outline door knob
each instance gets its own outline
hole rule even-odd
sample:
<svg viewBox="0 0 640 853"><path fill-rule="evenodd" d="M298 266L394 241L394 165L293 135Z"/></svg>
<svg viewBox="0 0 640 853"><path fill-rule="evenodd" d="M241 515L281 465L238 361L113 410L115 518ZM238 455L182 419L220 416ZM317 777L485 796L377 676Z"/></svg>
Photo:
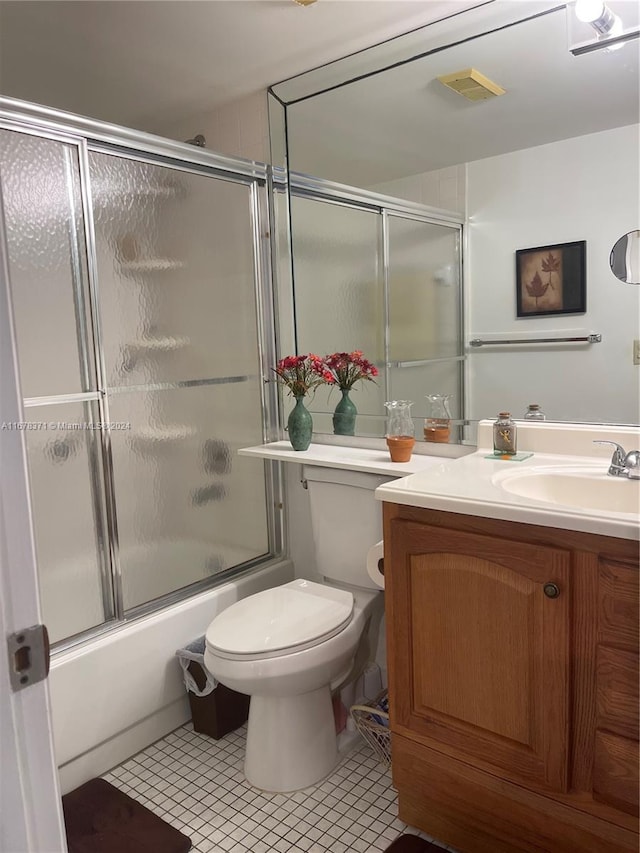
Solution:
<svg viewBox="0 0 640 853"><path fill-rule="evenodd" d="M560 589L556 584L552 582L544 583L543 591L545 595L549 598L554 599L559 597L560 593Z"/></svg>

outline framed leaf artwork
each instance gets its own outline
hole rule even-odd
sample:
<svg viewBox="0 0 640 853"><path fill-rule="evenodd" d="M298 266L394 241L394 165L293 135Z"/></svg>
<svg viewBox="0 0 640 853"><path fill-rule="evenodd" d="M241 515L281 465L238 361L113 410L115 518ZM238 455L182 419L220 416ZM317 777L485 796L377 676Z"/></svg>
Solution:
<svg viewBox="0 0 640 853"><path fill-rule="evenodd" d="M586 240L567 243L517 250L516 259L517 317L523 317L584 313L586 309Z"/></svg>

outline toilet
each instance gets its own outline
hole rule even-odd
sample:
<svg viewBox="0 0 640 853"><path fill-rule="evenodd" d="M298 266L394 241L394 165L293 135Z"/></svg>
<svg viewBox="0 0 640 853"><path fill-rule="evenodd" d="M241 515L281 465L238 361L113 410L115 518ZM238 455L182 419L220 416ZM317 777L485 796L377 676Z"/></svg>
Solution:
<svg viewBox="0 0 640 853"><path fill-rule="evenodd" d="M381 607L381 591L370 579L366 569L367 550L382 537L381 509L372 492L391 477L338 469L303 466L303 475L309 494L314 545L318 573L322 576L322 583L299 579L248 597L230 606L214 619L207 631L204 664L214 677L227 687L251 696L245 759L245 776L253 786L267 791L288 792L311 786L330 774L339 760L331 692L357 677L366 660L362 654L372 614Z"/></svg>

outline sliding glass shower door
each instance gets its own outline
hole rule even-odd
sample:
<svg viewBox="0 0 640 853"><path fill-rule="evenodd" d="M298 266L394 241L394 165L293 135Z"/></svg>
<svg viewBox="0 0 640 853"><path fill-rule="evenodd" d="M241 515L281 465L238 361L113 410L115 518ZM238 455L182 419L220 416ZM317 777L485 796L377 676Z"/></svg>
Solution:
<svg viewBox="0 0 640 853"><path fill-rule="evenodd" d="M261 381L258 350L252 216L252 186L92 151L89 160L94 213L95 247L108 405L112 427L111 434L119 561L125 610L263 555L269 551L264 483L258 466L236 454L238 448L262 441Z"/></svg>
<svg viewBox="0 0 640 853"><path fill-rule="evenodd" d="M428 413L425 397L429 394L449 395L452 419L459 424L464 416L464 353L462 329L461 225L445 213L415 205L411 208L406 203L332 184L305 176L301 188L293 181L290 205L295 304L296 346L299 353L362 350L380 369L376 383L359 383L351 396L358 408L357 435L382 436L385 422L384 400L414 400L413 411L417 437L423 438L422 422ZM332 413L339 399L335 393L319 390L311 402L315 431L332 433ZM457 427L451 437L458 441L460 431Z"/></svg>
<svg viewBox="0 0 640 853"><path fill-rule="evenodd" d="M0 182L6 217L12 291L27 425L28 452L43 612L54 643L95 630L210 585L215 579L270 557L279 547L268 499L270 488L262 463L236 456L237 448L264 441L263 391L258 312L259 280L264 273L260 242L258 194L263 188L255 178L72 138L0 128Z"/></svg>
<svg viewBox="0 0 640 853"><path fill-rule="evenodd" d="M3 429L25 427L28 453L43 612L52 642L91 629L113 618L114 606L107 539L103 468L99 432L74 426L100 422L99 395L95 365L85 240L85 218L82 202L79 151L76 143L0 129L0 178L5 216L11 288L23 394L25 398L26 425L2 425Z"/></svg>
<svg viewBox="0 0 640 853"><path fill-rule="evenodd" d="M451 416L454 421L461 421L464 412L463 387L464 348L462 329L462 293L460 275L460 228L396 215L387 215L388 275L388 312L389 394L391 399L409 399L415 401L414 412L420 419L427 415L425 396L437 394L448 396ZM417 424L417 436L422 437L421 425ZM451 437L456 441L459 437L457 428Z"/></svg>
<svg viewBox="0 0 640 853"><path fill-rule="evenodd" d="M334 352L362 350L368 359L380 367L385 364L385 297L381 248L380 216L377 211L336 204L328 201L294 195L291 199L291 219L292 251L295 287L296 342L298 353L311 352L322 356ZM380 430L379 413L384 411L385 391L384 382L359 384L353 397L357 400L359 430L375 434ZM314 431L332 433L332 413L341 397L337 390L320 387L309 403L314 413Z"/></svg>

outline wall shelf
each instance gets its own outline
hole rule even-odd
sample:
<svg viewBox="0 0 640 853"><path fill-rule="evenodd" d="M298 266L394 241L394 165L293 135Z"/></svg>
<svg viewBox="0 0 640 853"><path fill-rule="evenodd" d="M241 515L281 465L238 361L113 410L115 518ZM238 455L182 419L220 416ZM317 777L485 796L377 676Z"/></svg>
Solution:
<svg viewBox="0 0 640 853"><path fill-rule="evenodd" d="M257 457L270 460L327 467L401 477L418 472L442 462L442 457L414 453L410 461L406 463L391 463L388 451L338 445L311 444L307 451L294 451L289 441L279 441L263 445L239 449L238 455Z"/></svg>

